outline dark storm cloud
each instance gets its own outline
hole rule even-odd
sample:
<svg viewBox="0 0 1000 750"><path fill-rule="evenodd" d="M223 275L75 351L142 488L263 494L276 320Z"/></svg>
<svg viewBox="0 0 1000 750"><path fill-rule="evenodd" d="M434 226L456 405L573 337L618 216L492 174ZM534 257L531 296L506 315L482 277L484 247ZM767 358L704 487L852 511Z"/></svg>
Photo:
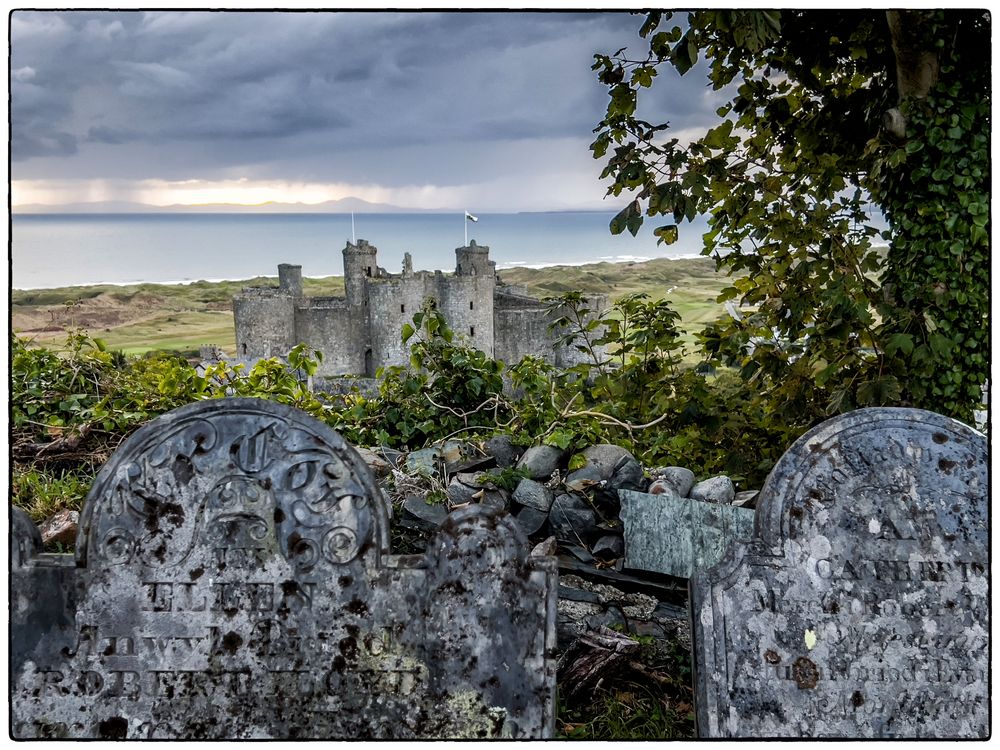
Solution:
<svg viewBox="0 0 1000 750"><path fill-rule="evenodd" d="M443 13L17 12L11 17L12 154L21 178L126 174L135 178L216 174L229 167L284 164L299 170L286 178L349 179L374 153L394 153L394 162L377 170L400 185L432 172L444 174L477 158L494 143L552 138L589 139L606 106L606 92L589 69L595 52L611 52L627 44L644 45L636 33L642 18L624 13ZM652 116L661 116L679 128L710 115L716 105L706 96L703 76L675 83L669 98L656 89ZM409 146L432 151L440 161L432 167L405 151ZM114 168L108 164L111 147L118 158ZM31 158L72 155L69 160Z"/></svg>

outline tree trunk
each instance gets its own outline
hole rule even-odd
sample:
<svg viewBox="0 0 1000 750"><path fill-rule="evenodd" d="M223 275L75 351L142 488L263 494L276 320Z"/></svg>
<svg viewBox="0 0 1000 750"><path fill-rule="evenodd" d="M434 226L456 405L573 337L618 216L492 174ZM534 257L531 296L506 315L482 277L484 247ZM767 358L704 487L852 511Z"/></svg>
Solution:
<svg viewBox="0 0 1000 750"><path fill-rule="evenodd" d="M925 98L937 82L939 73L939 61L930 34L930 22L935 11L899 10L886 10L886 16L891 38L896 67L898 102L911 98ZM905 138L906 120L898 108L892 108L883 116L883 125L889 133L900 139Z"/></svg>

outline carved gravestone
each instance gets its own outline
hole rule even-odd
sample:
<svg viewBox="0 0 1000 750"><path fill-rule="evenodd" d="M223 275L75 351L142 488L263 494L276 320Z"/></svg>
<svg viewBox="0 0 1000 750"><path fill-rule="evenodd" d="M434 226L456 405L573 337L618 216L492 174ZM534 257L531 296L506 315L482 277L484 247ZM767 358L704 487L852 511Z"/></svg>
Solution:
<svg viewBox="0 0 1000 750"><path fill-rule="evenodd" d="M754 540L732 548L719 565L692 578L691 587L698 733L703 737L744 737L983 738L989 735L988 483L986 438L959 422L921 410L880 408L857 411L826 422L800 438L776 465L759 497Z"/></svg>
<svg viewBox="0 0 1000 750"><path fill-rule="evenodd" d="M329 428L292 408L250 399L223 399L186 406L149 423L128 439L99 474L82 513L74 567L59 563L54 555L37 555L12 570L11 717L14 737L167 738L307 738L546 737L554 729L555 560L530 556L524 536L508 516L474 506L450 514L424 556L390 556L387 511L379 489L353 449Z"/></svg>

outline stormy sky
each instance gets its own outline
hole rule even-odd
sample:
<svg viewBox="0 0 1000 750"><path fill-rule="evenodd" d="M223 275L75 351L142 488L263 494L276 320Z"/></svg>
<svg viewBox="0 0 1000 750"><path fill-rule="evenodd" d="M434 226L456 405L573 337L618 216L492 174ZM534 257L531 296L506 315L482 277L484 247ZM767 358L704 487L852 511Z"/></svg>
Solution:
<svg viewBox="0 0 1000 750"><path fill-rule="evenodd" d="M590 69L595 51L609 53L626 46L643 51L637 32L643 18L625 13L236 12L18 11L11 16L11 175L13 204L101 201L139 201L153 204L272 201L313 203L350 196L414 208L466 207L486 212L615 207L623 201L601 203L605 190L598 177L602 165L587 149L606 106L606 91ZM703 77L693 72L682 78L663 69L648 117L671 121L673 133L711 120L717 103Z"/></svg>

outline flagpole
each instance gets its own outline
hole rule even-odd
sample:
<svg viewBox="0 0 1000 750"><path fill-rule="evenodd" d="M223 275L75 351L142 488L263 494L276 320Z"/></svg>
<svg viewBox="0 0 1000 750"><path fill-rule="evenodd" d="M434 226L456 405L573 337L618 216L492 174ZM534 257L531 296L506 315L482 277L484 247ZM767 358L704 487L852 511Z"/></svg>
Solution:
<svg viewBox="0 0 1000 750"><path fill-rule="evenodd" d="M354 213L352 210L351 214L352 234L352 244L356 245L355 224Z"/></svg>
<svg viewBox="0 0 1000 750"><path fill-rule="evenodd" d="M465 238L464 245L462 246L467 247L468 245L468 233L467 229L468 225L468 214L467 209L463 216L463 223Z"/></svg>

